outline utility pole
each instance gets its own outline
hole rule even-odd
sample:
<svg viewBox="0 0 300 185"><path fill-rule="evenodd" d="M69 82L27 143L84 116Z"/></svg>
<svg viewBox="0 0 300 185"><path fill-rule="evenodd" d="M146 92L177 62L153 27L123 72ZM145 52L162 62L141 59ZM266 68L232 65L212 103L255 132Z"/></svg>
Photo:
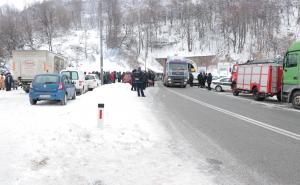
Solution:
<svg viewBox="0 0 300 185"><path fill-rule="evenodd" d="M103 26L102 11L102 0L99 0L99 23L100 39L100 66L101 76L100 74L101 78L100 76L101 80L101 85L105 84L104 83L103 78L104 80L103 67L103 35L102 37L103 33L102 34L103 30Z"/></svg>

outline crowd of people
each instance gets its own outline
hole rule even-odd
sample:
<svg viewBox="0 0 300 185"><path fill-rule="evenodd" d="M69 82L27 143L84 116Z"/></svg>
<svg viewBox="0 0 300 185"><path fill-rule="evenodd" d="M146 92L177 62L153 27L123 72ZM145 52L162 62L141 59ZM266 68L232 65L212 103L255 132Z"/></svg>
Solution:
<svg viewBox="0 0 300 185"><path fill-rule="evenodd" d="M10 90L13 89L15 85L13 84L15 83L12 76L10 72L5 73L7 74L3 74L3 72L0 76L0 90L12 91Z"/></svg>
<svg viewBox="0 0 300 185"><path fill-rule="evenodd" d="M142 71L140 67L138 69L134 69L131 74L131 86L132 84L131 90L133 91L137 91L137 93L138 97L143 96L141 97L146 97L144 93L144 91L147 87L152 86L154 86L155 80L155 73L152 71Z"/></svg>
<svg viewBox="0 0 300 185"><path fill-rule="evenodd" d="M152 70L146 71L142 71L140 67L136 69L135 69L131 72L121 72L111 71L113 72L108 71L104 72L103 77L103 82L104 84L119 83L130 83L131 85L131 90L133 91L137 91L137 95L142 97L146 97L144 93L145 89L150 86L154 86L155 80L155 74ZM96 71L95 71L91 74L97 74L100 79L100 72Z"/></svg>
<svg viewBox="0 0 300 185"><path fill-rule="evenodd" d="M212 80L213 77L211 73L208 73L200 72L197 77L198 83L198 87L201 88L205 88L205 84L207 83L207 86L208 90L211 90L211 86ZM189 76L189 83L192 88L194 85L193 83L194 77L192 73L190 73Z"/></svg>
<svg viewBox="0 0 300 185"><path fill-rule="evenodd" d="M212 80L213 77L211 73L202 73L200 72L197 77L199 85L197 86L200 88L205 88L205 84L207 83L207 86L208 90L211 90L211 86Z"/></svg>

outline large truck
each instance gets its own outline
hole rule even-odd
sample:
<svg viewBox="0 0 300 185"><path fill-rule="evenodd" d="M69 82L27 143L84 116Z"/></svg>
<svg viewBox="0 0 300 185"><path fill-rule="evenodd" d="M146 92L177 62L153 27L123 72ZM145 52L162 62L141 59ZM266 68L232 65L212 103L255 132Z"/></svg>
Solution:
<svg viewBox="0 0 300 185"><path fill-rule="evenodd" d="M275 60L255 60L253 61L249 61L244 64L238 64L234 65L232 72L232 89L233 95L237 96L241 93L252 93L255 100L263 101L266 97L270 97L277 96L278 100L281 101L282 77L283 69L282 64Z"/></svg>
<svg viewBox="0 0 300 185"><path fill-rule="evenodd" d="M14 77L18 79L22 85L24 91L28 93L30 89L30 85L34 78L37 74L54 73L59 73L59 72L67 67L67 62L66 58L58 54L55 54L45 50L29 50L25 51L13 51L12 54L12 59L11 70L14 76Z"/></svg>
<svg viewBox="0 0 300 185"><path fill-rule="evenodd" d="M300 42L298 41L292 44L288 49L286 53L284 58L283 69L283 78L282 99L288 103L292 103L293 107L297 109L300 109Z"/></svg>
<svg viewBox="0 0 300 185"><path fill-rule="evenodd" d="M164 65L164 71L163 84L168 87L171 86L176 86L183 87L185 88L187 84L189 75L188 64L189 63L185 60L187 59L177 57L175 58L168 57Z"/></svg>
<svg viewBox="0 0 300 185"><path fill-rule="evenodd" d="M241 92L248 92L252 93L256 100L263 100L267 96L272 96L276 95L278 99L292 104L295 109L300 109L300 40L292 44L288 49L286 53L284 58L283 63L277 62L261 64L255 63L238 64L234 65L232 72L232 87L233 95L237 96Z"/></svg>

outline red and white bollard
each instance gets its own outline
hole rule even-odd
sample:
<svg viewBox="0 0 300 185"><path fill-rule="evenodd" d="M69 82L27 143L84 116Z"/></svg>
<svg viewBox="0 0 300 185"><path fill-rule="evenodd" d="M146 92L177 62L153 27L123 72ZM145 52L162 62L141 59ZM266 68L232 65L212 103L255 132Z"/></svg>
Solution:
<svg viewBox="0 0 300 185"><path fill-rule="evenodd" d="M98 116L97 120L98 118L98 123L97 127L99 128L103 128L103 120L104 122L103 118L104 108L104 104L98 104Z"/></svg>

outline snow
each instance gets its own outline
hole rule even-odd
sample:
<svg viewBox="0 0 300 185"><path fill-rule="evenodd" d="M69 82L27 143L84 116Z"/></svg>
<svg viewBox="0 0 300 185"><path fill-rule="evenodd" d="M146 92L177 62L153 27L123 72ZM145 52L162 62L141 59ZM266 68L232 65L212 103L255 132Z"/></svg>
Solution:
<svg viewBox="0 0 300 185"><path fill-rule="evenodd" d="M161 124L159 118L153 112L153 99L149 93L146 98L138 98L135 92L131 92L129 84L115 84L100 87L77 98L76 100L69 100L67 106L62 106L56 103L46 102L39 102L35 107L29 104L28 95L21 90L8 92L0 91L0 111L1 115L0 122L0 185L16 184L29 185L61 185L65 184L80 185L107 185L111 184L118 185L131 185L135 184L148 185L184 185L213 184L213 177L203 170L199 170L199 166L206 166L198 157L196 162L190 157L183 155L193 153L182 143L183 150L178 150L172 143L173 139ZM103 128L97 128L97 103L105 103Z"/></svg>

